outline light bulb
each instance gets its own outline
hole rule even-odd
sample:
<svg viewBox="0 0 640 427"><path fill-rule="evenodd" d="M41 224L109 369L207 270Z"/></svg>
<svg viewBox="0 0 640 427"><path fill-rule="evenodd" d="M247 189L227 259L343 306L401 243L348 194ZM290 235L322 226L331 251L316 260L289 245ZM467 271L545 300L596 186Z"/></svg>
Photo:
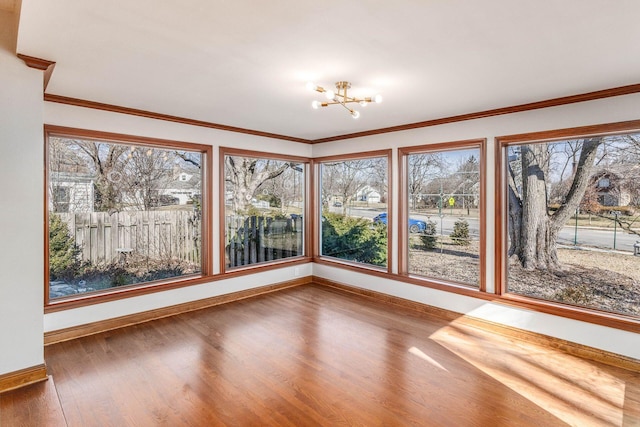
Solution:
<svg viewBox="0 0 640 427"><path fill-rule="evenodd" d="M355 119L359 118L360 114L358 111L352 110L351 113L352 117Z"/></svg>
<svg viewBox="0 0 640 427"><path fill-rule="evenodd" d="M366 107L368 104L369 103L365 100L361 100L359 103L362 107Z"/></svg>
<svg viewBox="0 0 640 427"><path fill-rule="evenodd" d="M318 109L321 105L320 101L314 100L311 105L313 109Z"/></svg>
<svg viewBox="0 0 640 427"><path fill-rule="evenodd" d="M377 94L373 99L374 102L377 103L381 103L383 99L381 95L379 94Z"/></svg>
<svg viewBox="0 0 640 427"><path fill-rule="evenodd" d="M329 90L325 92L325 95L327 99L332 100L335 98L335 94L334 91L330 90Z"/></svg>
<svg viewBox="0 0 640 427"><path fill-rule="evenodd" d="M306 82L306 87L308 90L315 91L317 90L317 86L316 84L312 82L308 82L307 84Z"/></svg>

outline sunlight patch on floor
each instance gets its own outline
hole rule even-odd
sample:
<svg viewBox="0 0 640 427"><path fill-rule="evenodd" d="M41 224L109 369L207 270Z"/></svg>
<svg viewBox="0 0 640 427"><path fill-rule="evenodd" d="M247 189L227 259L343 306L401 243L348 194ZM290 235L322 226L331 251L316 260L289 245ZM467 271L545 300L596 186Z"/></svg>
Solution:
<svg viewBox="0 0 640 427"><path fill-rule="evenodd" d="M570 425L577 426L621 426L623 422L623 408L625 396L625 383L585 360L545 347L497 335L453 322L431 335L432 339L478 369Z"/></svg>
<svg viewBox="0 0 640 427"><path fill-rule="evenodd" d="M414 346L409 349L408 352L426 361L432 365L438 368L447 372L449 372L448 370L435 360L429 356L419 349Z"/></svg>

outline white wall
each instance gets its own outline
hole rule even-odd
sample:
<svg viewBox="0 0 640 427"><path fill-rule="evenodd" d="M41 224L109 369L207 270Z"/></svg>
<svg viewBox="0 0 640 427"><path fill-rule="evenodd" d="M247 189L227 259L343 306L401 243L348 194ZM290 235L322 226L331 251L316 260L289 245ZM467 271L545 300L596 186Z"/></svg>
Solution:
<svg viewBox="0 0 640 427"><path fill-rule="evenodd" d="M488 140L486 217L487 221L487 259L486 280L488 293L495 290L495 276L493 258L494 249L495 211L494 171L495 137L507 135L640 119L640 94L625 96L488 118L406 131L313 145L313 156L318 157L362 151L393 148L393 213L397 215L399 191L397 171L397 147L483 138ZM470 315L484 319L567 340L640 359L640 334L633 333L522 309L515 308L396 281L363 275L324 265L314 265L314 275L358 287L377 291ZM393 260L397 260L397 250L394 243ZM399 267L393 264L392 271L397 272Z"/></svg>
<svg viewBox="0 0 640 427"><path fill-rule="evenodd" d="M15 55L16 14L0 10L0 186L1 190L0 207L0 375L43 363L43 238L43 157L42 103L43 73L28 68Z"/></svg>

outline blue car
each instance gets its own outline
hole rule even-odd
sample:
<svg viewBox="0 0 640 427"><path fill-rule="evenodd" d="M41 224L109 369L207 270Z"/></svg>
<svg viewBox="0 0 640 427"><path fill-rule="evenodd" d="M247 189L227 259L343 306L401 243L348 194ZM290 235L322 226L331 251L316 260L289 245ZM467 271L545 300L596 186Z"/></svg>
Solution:
<svg viewBox="0 0 640 427"><path fill-rule="evenodd" d="M426 231L426 222L424 221L412 218L409 218L409 233L418 233ZM387 224L387 213L382 213L373 218L373 223L378 223Z"/></svg>

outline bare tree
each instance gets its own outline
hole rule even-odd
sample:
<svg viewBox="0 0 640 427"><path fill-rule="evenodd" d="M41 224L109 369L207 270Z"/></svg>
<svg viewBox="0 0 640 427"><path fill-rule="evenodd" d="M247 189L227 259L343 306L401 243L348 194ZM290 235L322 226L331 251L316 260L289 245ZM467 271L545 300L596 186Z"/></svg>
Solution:
<svg viewBox="0 0 640 427"><path fill-rule="evenodd" d="M132 147L130 151L120 186L121 191L126 191L128 198L128 202L135 203L140 209L149 210L158 204L161 192L166 189L172 178L172 164L176 163L171 151L140 147Z"/></svg>
<svg viewBox="0 0 640 427"><path fill-rule="evenodd" d="M268 159L260 159L247 157L233 156L226 156L225 161L225 179L232 204L233 211L237 213L243 213L247 211L253 199L256 195L257 189L265 182L273 179L279 176L291 166L290 162Z"/></svg>
<svg viewBox="0 0 640 427"><path fill-rule="evenodd" d="M508 192L509 218L509 230L511 241L509 256L516 255L525 269L556 269L561 267L557 255L557 239L558 233L579 205L589 185L598 150L604 141L604 137L582 139L580 152L571 184L563 203L553 215L548 208L548 185L550 169L551 148L548 143L534 143L520 146L519 159L509 162ZM516 174L516 168L512 167L514 162L520 165L521 175Z"/></svg>
<svg viewBox="0 0 640 427"><path fill-rule="evenodd" d="M70 146L76 148L78 153L88 161L88 166L92 169L95 174L95 193L94 210L111 212L121 210L122 194L120 190L120 182L127 162L127 158L126 154L129 149L126 145L102 142L82 140L69 140Z"/></svg>
<svg viewBox="0 0 640 427"><path fill-rule="evenodd" d="M298 203L300 207L303 200L303 179L304 165L291 163L289 168L275 178L265 181L257 188L257 198L269 201L273 207L279 207L282 213L286 213L289 207L294 203Z"/></svg>
<svg viewBox="0 0 640 427"><path fill-rule="evenodd" d="M469 194L475 191L479 192L480 170L479 159L472 154L467 157L460 159L454 173L449 179L451 185L449 188L449 197L456 197L462 200L463 208L467 208L468 213L471 206L478 197L474 194Z"/></svg>
<svg viewBox="0 0 640 427"><path fill-rule="evenodd" d="M434 176L442 174L444 161L440 153L420 153L408 155L408 188L411 202L414 209L416 208L417 197L421 194L427 192L427 186Z"/></svg>
<svg viewBox="0 0 640 427"><path fill-rule="evenodd" d="M381 162L377 159L357 159L326 163L322 165L322 193L323 205L334 197L339 197L342 202L342 206L343 214L346 214L346 210L349 204L368 186L374 185L376 171L384 167L386 173L386 161ZM380 189L381 192L386 189Z"/></svg>

